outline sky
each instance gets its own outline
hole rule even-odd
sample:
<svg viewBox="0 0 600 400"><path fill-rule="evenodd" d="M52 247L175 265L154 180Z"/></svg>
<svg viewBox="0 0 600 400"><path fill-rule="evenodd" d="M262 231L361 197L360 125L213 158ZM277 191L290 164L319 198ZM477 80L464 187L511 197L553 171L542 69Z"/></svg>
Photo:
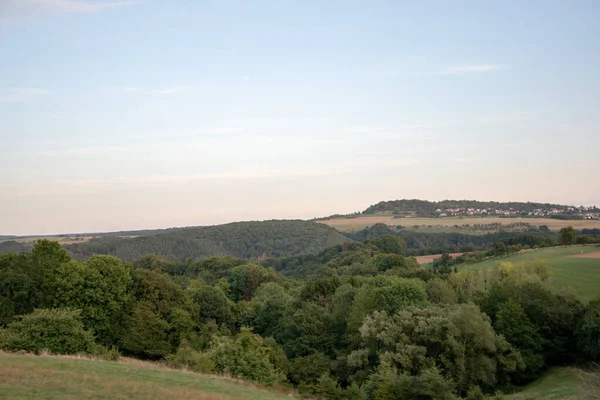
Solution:
<svg viewBox="0 0 600 400"><path fill-rule="evenodd" d="M600 5L598 1L449 1L179 0L85 1L65 0L0 0L0 234L40 234L107 231L215 224L241 220L306 218L359 211L380 201L406 198L557 202L563 204L600 205Z"/></svg>

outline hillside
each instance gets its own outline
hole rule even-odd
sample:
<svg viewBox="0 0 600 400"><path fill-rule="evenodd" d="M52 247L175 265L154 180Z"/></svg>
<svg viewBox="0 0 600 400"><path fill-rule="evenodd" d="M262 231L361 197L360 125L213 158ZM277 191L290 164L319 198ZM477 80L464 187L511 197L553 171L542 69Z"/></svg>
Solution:
<svg viewBox="0 0 600 400"><path fill-rule="evenodd" d="M535 399L558 400L584 400L600 398L600 375L587 372L576 368L562 367L555 367L550 370L541 377L518 392L512 395L506 396L506 400L530 400Z"/></svg>
<svg viewBox="0 0 600 400"><path fill-rule="evenodd" d="M126 399L130 400L149 399L198 399L213 400L238 399L273 400L290 398L290 395L279 394L272 391L260 389L253 385L242 381L217 376L203 375L159 367L159 365L126 359L120 362L113 362L67 357L40 356L4 353L0 352L0 399Z"/></svg>
<svg viewBox="0 0 600 400"><path fill-rule="evenodd" d="M484 215L523 216L546 217L556 217L568 219L585 219L589 217L597 218L600 211L597 207L577 207L546 203L524 202L506 202L463 200L445 200L436 202L414 199L401 199L403 200L383 201L371 206L364 210L361 214L393 214L401 216L428 217L467 215Z"/></svg>
<svg viewBox="0 0 600 400"><path fill-rule="evenodd" d="M472 270L477 271L483 282L487 273L498 266L500 262L510 262L514 264L522 262L545 261L551 268L550 285L557 292L574 293L581 301L589 301L598 297L598 287L600 283L600 249L596 246L571 246L569 247L555 247L525 251L508 257L494 258L470 265L457 266L459 270Z"/></svg>
<svg viewBox="0 0 600 400"><path fill-rule="evenodd" d="M156 254L171 260L183 261L189 259L200 259L212 256L232 256L240 258L257 258L271 256L289 256L302 253L318 252L327 247L347 242L351 240L332 228L319 223L296 220L274 220L257 222L240 222L214 226L176 230L161 234L127 238L108 236L97 238L84 243L77 243L65 246L76 258L85 258L95 254L108 254L117 256L126 261L133 261L147 254Z"/></svg>

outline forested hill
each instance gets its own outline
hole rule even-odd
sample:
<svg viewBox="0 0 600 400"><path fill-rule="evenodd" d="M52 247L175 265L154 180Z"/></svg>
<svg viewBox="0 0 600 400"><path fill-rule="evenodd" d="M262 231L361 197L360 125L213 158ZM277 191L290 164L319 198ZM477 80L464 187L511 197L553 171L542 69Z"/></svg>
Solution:
<svg viewBox="0 0 600 400"><path fill-rule="evenodd" d="M516 213L539 213L552 212L557 213L580 212L579 208L563 205L545 203L523 202L505 202L465 200L445 200L436 202L414 199L401 199L403 200L383 201L369 207L361 213L364 214L371 214L384 213L425 217L435 217L446 211L451 212L461 210L466 212L470 209L474 211L478 210L480 214L484 209L486 213L495 214L499 211L513 211ZM591 210L598 210L594 206ZM580 211L587 212L587 208Z"/></svg>
<svg viewBox="0 0 600 400"><path fill-rule="evenodd" d="M171 260L183 261L189 259L200 259L213 256L231 256L250 259L254 258L288 256L304 253L318 252L330 246L352 241L334 229L319 223L296 220L272 220L259 222L239 222L222 225L176 230L161 234L129 238L105 236L83 243L78 243L65 246L76 258L86 258L96 254L108 254L117 256L125 261L130 262L149 254L155 254Z"/></svg>

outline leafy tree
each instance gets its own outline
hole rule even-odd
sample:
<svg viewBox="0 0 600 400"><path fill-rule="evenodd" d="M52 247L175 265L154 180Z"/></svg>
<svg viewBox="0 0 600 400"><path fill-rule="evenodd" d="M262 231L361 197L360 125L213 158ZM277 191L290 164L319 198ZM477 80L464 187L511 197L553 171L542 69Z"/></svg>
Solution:
<svg viewBox="0 0 600 400"><path fill-rule="evenodd" d="M542 353L543 341L538 329L531 322L520 304L510 299L500 307L496 316L494 327L497 333L502 335L514 346L519 350L521 354L526 367L524 371L519 374L518 379L524 381L536 378L544 367L544 358Z"/></svg>
<svg viewBox="0 0 600 400"><path fill-rule="evenodd" d="M68 307L81 309L81 316L86 328L92 330L97 336L99 341L104 344L115 344L120 336L123 320L131 299L131 290L132 279L130 269L121 262L118 258L110 256L95 256L83 263L72 260L64 263L54 265L51 270L47 271L44 285L46 289L46 303L52 307Z"/></svg>
<svg viewBox="0 0 600 400"><path fill-rule="evenodd" d="M31 313L20 317L9 325L0 344L1 349L12 351L17 350L32 352L37 354L43 350L47 350L52 353L59 354L66 354L89 353L93 351L94 347L93 335L84 329L79 310L63 309L37 309Z"/></svg>
<svg viewBox="0 0 600 400"><path fill-rule="evenodd" d="M422 306L427 304L427 296L424 283L420 280L391 277L378 276L362 285L357 291L349 317L348 321L348 325L352 335L356 337L354 341L358 339L358 329L362 324L365 317L375 311L384 311L391 315L409 306Z"/></svg>
<svg viewBox="0 0 600 400"><path fill-rule="evenodd" d="M453 304L457 303L457 295L453 288L447 281L437 278L428 281L426 285L427 296L430 302L434 303L443 304Z"/></svg>
<svg viewBox="0 0 600 400"><path fill-rule="evenodd" d="M357 365L367 366L371 364L387 363L402 373L417 375L436 366L440 368L443 375L452 379L459 394L464 394L474 385L484 385L491 388L508 380L509 374L524 366L519 354L502 337L495 334L487 317L474 304L462 304L453 306L418 308L410 308L391 316L384 312L377 312L367 317L360 331L364 348L353 353L352 362Z"/></svg>
<svg viewBox="0 0 600 400"><path fill-rule="evenodd" d="M255 331L266 337L274 336L283 330L282 322L289 305L292 301L292 297L287 293L283 287L276 283L267 283L260 286L253 299L263 304L258 308L254 324Z"/></svg>
<svg viewBox="0 0 600 400"><path fill-rule="evenodd" d="M583 355L590 360L600 360L600 298L589 303L583 312L576 329L576 334L578 342L578 346Z"/></svg>
<svg viewBox="0 0 600 400"><path fill-rule="evenodd" d="M576 238L576 234L574 228L571 226L567 226L569 227L564 227L559 230L559 240L560 244L565 245L569 245L574 243Z"/></svg>
<svg viewBox="0 0 600 400"><path fill-rule="evenodd" d="M216 371L230 374L231 376L238 377L271 385L280 382L284 380L283 372L277 369L271 361L270 354L272 351L272 345L265 345L261 337L253 334L247 329L242 329L235 339L227 337L219 336L215 337L213 346L209 351L214 362Z"/></svg>
<svg viewBox="0 0 600 400"><path fill-rule="evenodd" d="M331 367L330 365L331 361L326 355L320 352L315 352L309 355L295 358L291 360L290 365L289 380L296 385L312 386L317 384L322 375L329 375Z"/></svg>
<svg viewBox="0 0 600 400"><path fill-rule="evenodd" d="M453 382L443 377L437 369L433 368L424 370L423 372L415 376L404 374L399 374L397 370L387 364L384 364L378 368L376 373L371 376L365 385L365 398L368 400L392 400L396 399L419 400L453 400L457 398L454 396L455 390Z"/></svg>
<svg viewBox="0 0 600 400"><path fill-rule="evenodd" d="M247 264L233 268L227 275L227 277L229 284L229 290L230 296L233 301L237 301L244 300L248 301L252 299L254 293L259 286L264 283L277 281L277 277L274 270L259 265L251 264Z"/></svg>
<svg viewBox="0 0 600 400"><path fill-rule="evenodd" d="M367 241L367 244L370 244L374 246L383 253L388 253L400 255L404 254L406 250L406 244L403 239L397 236L387 234Z"/></svg>
<svg viewBox="0 0 600 400"><path fill-rule="evenodd" d="M225 294L222 291L215 287L209 286L203 286L189 292L197 308L196 321L198 324L202 324L211 320L219 324L229 325L234 323L234 317L232 309L232 304Z"/></svg>
<svg viewBox="0 0 600 400"><path fill-rule="evenodd" d="M155 311L155 307L150 303L146 301L135 302L132 314L127 320L125 330L120 343L123 350L135 356L150 359L158 359L163 358L171 352L171 346L168 339L169 324Z"/></svg>
<svg viewBox="0 0 600 400"><path fill-rule="evenodd" d="M7 324L13 320L14 316L27 314L32 312L38 305L42 303L42 296L41 285L42 279L39 272L25 255L8 254L6 255L0 255L0 326Z"/></svg>

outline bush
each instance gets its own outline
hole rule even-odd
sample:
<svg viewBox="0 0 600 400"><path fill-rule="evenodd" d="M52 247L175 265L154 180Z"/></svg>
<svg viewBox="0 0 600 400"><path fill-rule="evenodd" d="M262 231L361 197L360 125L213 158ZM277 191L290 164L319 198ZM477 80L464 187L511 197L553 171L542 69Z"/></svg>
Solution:
<svg viewBox="0 0 600 400"><path fill-rule="evenodd" d="M15 351L21 350L39 354L43 349L55 354L63 354L92 353L95 346L92 334L84 329L79 310L65 309L36 309L30 314L20 317L8 326L5 332L0 337L4 336L0 344L4 350Z"/></svg>
<svg viewBox="0 0 600 400"><path fill-rule="evenodd" d="M210 373L215 371L215 365L210 355L210 354L205 353L193 350L186 340L182 340L177 353L167 356L166 361L167 365L176 368L184 368L195 372L204 373Z"/></svg>

